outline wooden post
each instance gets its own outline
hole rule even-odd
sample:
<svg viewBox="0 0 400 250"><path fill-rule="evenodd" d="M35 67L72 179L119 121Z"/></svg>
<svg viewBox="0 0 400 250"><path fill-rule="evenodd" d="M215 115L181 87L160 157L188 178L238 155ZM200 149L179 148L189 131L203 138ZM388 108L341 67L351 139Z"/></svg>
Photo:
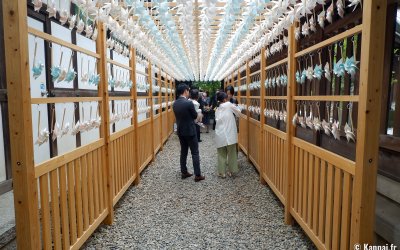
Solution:
<svg viewBox="0 0 400 250"><path fill-rule="evenodd" d="M358 116L357 141L356 150L356 164L354 181L352 213L351 232L351 246L357 243L361 244L366 243L372 244L374 239L376 184L378 160L379 134L380 125L379 120L381 109L381 98L383 73L384 63L385 33L387 1L383 0L372 0L363 2L363 24L361 50L361 55L362 61L360 65L360 86Z"/></svg>
<svg viewBox="0 0 400 250"><path fill-rule="evenodd" d="M12 1L3 1L4 46L5 44L6 74L9 118L10 126L11 161L12 169L14 202L18 249L41 249L39 220L38 209L38 197L37 184L35 176L35 170L33 144L31 103L30 88L30 77L28 43L27 20L27 5L26 1L18 0Z"/></svg>
<svg viewBox="0 0 400 250"><path fill-rule="evenodd" d="M101 77L100 82L98 88L98 93L99 97L102 97L102 107L101 112L102 122L100 130L100 137L105 139L105 166L105 176L107 184L107 206L109 213L104 222L109 225L113 223L114 218L113 201L114 188L113 181L114 176L111 170L112 162L111 156L110 137L110 115L109 104L108 81L106 44L106 29L103 23L99 22L99 29L98 38L96 41L96 49L100 56L97 67L98 67Z"/></svg>
<svg viewBox="0 0 400 250"><path fill-rule="evenodd" d="M248 162L250 160L249 153L249 137L250 131L249 127L250 121L250 117L249 113L248 108L250 104L250 96L249 85L251 82L250 69L249 65L249 61L247 61L246 64L246 98L246 104L247 108L246 112L247 116L247 139L246 137L247 143L246 142L247 148L247 158Z"/></svg>
<svg viewBox="0 0 400 250"><path fill-rule="evenodd" d="M132 47L131 51L132 57L130 61L130 66L132 69L131 80L133 84L131 91L131 95L133 104L134 115L132 119L132 122L134 126L134 135L135 143L134 141L135 149L134 151L135 163L134 162L135 167L136 177L133 183L135 186L140 184L140 166L139 162L138 141L138 124L137 103L137 98L136 77L136 49Z"/></svg>
<svg viewBox="0 0 400 250"><path fill-rule="evenodd" d="M159 88L160 86L159 96L159 100L160 108L159 106L160 122L160 132L159 130L160 138L160 150L163 150L163 138L162 134L163 128L162 115L163 117L162 110L162 93L161 89L163 86L161 80L161 69L160 67L157 79L158 83Z"/></svg>
<svg viewBox="0 0 400 250"><path fill-rule="evenodd" d="M241 95L240 91L241 77L240 66L238 69L237 79L238 79L237 83L238 89L237 94L238 102L240 101Z"/></svg>
<svg viewBox="0 0 400 250"><path fill-rule="evenodd" d="M259 153L260 179L260 183L264 185L267 185L266 181L263 176L265 171L265 160L264 153L266 149L263 147L265 146L264 139L264 128L265 120L264 111L263 113L265 106L265 88L264 84L266 72L266 66L265 49L264 46L261 50L260 75L260 85L261 83L260 92L260 108L261 112L260 119L260 124L259 149Z"/></svg>
<svg viewBox="0 0 400 250"><path fill-rule="evenodd" d="M291 151L292 147L292 140L295 134L295 128L292 124L290 120L295 114L295 104L293 98L296 92L296 80L295 76L296 68L296 60L295 55L297 48L297 43L295 39L295 23L290 28L288 34L289 43L288 52L288 70L287 75L288 75L287 98L287 118L286 127L287 139L285 147L286 157L287 161L287 165L285 173L285 184L286 188L285 201L285 224L293 224L293 218L290 212L292 192L292 183L294 168L294 158Z"/></svg>
<svg viewBox="0 0 400 250"><path fill-rule="evenodd" d="M152 79L152 69L151 62L152 61L148 60L148 78L150 86L149 90L150 94L150 110L151 128L151 132L152 130L151 137L151 143L152 153L152 157L151 161L153 161L155 159L155 155L154 150L155 152L154 143L154 123L153 98L153 89L152 84L153 86Z"/></svg>
<svg viewBox="0 0 400 250"><path fill-rule="evenodd" d="M166 117L167 131L166 136L168 139L169 133L169 108L168 103L170 100L170 92L169 94L168 89L170 89L169 79L168 79L169 77L167 73L166 76L164 79L164 80L166 84L166 86L165 86L167 90L166 95L166 99L165 97L166 103Z"/></svg>

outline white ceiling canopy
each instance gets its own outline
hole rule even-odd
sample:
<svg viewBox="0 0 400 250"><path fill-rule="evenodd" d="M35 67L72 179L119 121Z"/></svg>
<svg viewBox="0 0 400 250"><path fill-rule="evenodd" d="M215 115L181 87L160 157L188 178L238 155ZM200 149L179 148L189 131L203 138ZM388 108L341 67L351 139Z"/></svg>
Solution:
<svg viewBox="0 0 400 250"><path fill-rule="evenodd" d="M150 59L152 63L177 80L222 80L241 67L246 61L251 59L260 52L261 48L266 47L266 57L282 50L288 43L288 38L284 35L286 30L295 22L306 16L306 22L300 27L296 28L296 40L302 35L307 36L316 30L316 24L324 28L325 22L332 22L332 16L335 11L342 17L344 13L344 8L355 8L360 5L361 0L342 0L332 1L329 7L325 10L326 0L186 0L70 0L82 10L81 14L94 20L103 22L111 32L112 36L125 45L134 47L141 54ZM56 10L54 2L47 5L49 13L60 11L60 21L64 23L68 22L70 27L76 26L78 30L83 31L93 39L97 39L97 29L83 22L79 15L70 16L67 10ZM40 9L42 0L32 0L36 10ZM317 16L314 9L319 5L323 5L323 10ZM121 47L117 47L125 54L130 53Z"/></svg>

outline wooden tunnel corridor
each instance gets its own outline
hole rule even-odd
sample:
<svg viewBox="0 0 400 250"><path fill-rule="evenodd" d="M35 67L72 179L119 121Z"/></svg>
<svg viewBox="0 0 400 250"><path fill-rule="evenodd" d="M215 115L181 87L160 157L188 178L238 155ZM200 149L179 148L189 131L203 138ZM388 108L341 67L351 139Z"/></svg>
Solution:
<svg viewBox="0 0 400 250"><path fill-rule="evenodd" d="M0 2L0 198L12 192L13 236L18 249L228 249L352 249L359 244L381 244L376 237L381 237L385 244L400 244L400 0L190 0L7 0ZM201 96L191 98L200 102L197 112L207 114L202 122L217 120L217 92L224 90L241 111L235 115L238 127L239 173L235 178L219 178L216 173L217 153L213 131L201 134L200 151L201 169L206 179L198 183L191 178L181 180L179 162L180 146L175 130L174 102L181 94L182 89L198 89ZM9 225L5 221L0 199L0 224ZM0 226L0 250L5 241ZM193 172L190 154L187 167Z"/></svg>
<svg viewBox="0 0 400 250"><path fill-rule="evenodd" d="M200 154L202 174L206 177L205 181L195 183L192 178L182 180L180 176L179 163L179 157L180 149L178 137L173 133L153 162L142 172L141 185L130 187L115 207L115 213L114 224L110 226L104 225L100 226L88 240L82 249L225 249L312 249L314 246L299 226L284 225L284 208L272 190L260 184L257 171L252 164L248 162L244 154L239 152L239 162L240 170L237 177L222 179L216 176L217 151L215 146L213 133L201 133L202 141L200 145ZM188 168L191 173L193 169L189 153L188 162Z"/></svg>

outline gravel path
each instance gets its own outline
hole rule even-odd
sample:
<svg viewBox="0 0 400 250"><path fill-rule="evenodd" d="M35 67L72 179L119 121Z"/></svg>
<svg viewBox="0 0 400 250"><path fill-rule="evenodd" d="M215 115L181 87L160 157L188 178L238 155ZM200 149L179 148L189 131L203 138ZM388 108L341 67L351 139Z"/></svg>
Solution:
<svg viewBox="0 0 400 250"><path fill-rule="evenodd" d="M142 174L141 184L136 187L131 187L115 207L115 223L111 226L102 225L91 237L84 246L85 249L275 249L311 249L315 247L298 226L288 226L284 224L284 219L283 207L270 189L260 184L257 172L241 152L239 156L239 162L240 172L236 178L219 179L216 175L216 149L213 142L213 133L202 133L202 140L200 144L201 168L206 180L196 183L190 178L184 180L180 179L179 162L179 142L177 136L173 134L153 163L146 168ZM188 156L188 170L193 173L191 161Z"/></svg>

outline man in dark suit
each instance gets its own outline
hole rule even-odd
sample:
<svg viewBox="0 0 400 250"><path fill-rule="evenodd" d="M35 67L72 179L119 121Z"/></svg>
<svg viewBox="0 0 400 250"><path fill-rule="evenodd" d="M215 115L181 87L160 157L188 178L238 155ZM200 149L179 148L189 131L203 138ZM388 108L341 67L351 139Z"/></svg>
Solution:
<svg viewBox="0 0 400 250"><path fill-rule="evenodd" d="M186 162L187 161L188 149L190 148L192 156L195 178L194 180L197 182L205 179L205 177L201 175L199 153L197 136L195 122L194 120L197 118L197 113L192 102L186 99L189 97L189 87L185 84L181 84L177 86L176 94L179 96L175 102L174 101L173 108L177 125L177 133L180 141L181 149L180 161L181 169L181 173L182 179L184 179L192 176L192 174L188 172Z"/></svg>

